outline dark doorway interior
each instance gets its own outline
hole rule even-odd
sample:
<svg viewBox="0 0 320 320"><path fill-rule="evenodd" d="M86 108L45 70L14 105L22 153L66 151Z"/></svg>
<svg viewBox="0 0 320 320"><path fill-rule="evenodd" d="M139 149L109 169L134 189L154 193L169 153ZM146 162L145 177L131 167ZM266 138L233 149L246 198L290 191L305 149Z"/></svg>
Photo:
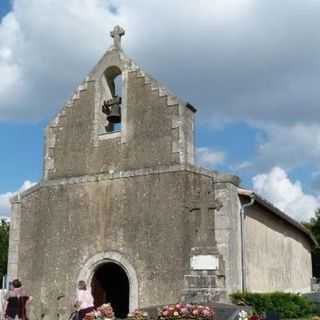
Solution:
<svg viewBox="0 0 320 320"><path fill-rule="evenodd" d="M320 251L318 248L317 250L313 250L312 255L312 269L313 277L317 278L318 280L320 277Z"/></svg>
<svg viewBox="0 0 320 320"><path fill-rule="evenodd" d="M129 311L129 283L128 278L125 272L118 264L112 262L103 264L97 268L93 277L92 282L92 291L94 299L95 306L97 307L105 303L111 303L117 318L126 318Z"/></svg>

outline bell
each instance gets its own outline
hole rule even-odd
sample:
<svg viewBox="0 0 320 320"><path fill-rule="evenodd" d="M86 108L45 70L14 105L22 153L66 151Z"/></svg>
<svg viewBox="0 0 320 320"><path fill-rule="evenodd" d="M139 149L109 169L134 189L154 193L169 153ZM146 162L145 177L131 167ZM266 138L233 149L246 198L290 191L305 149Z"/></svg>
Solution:
<svg viewBox="0 0 320 320"><path fill-rule="evenodd" d="M108 122L113 123L120 123L121 121L121 108L119 104L115 104L110 107L110 112L107 116L107 118Z"/></svg>
<svg viewBox="0 0 320 320"><path fill-rule="evenodd" d="M113 124L120 123L121 121L121 97L115 97L103 103L103 112L107 114L107 118L108 122Z"/></svg>

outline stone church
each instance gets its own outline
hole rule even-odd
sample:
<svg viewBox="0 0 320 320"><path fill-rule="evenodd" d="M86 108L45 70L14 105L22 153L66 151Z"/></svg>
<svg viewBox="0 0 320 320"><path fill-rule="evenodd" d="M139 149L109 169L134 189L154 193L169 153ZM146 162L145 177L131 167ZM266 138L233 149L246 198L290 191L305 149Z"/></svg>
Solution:
<svg viewBox="0 0 320 320"><path fill-rule="evenodd" d="M314 240L304 227L251 191L240 188L238 177L204 169L195 165L194 124L196 108L180 99L145 72L123 52L120 41L125 31L117 25L111 33L113 44L58 114L49 124L46 131L43 178L37 185L11 199L12 213L8 269L10 279L19 277L34 298L31 309L31 319L68 319L78 280L84 280L91 286L96 305L111 301L117 316L125 317L129 310L181 301L208 303L215 301L227 301L230 293L243 290L264 292L278 290L298 292L309 291L312 274L310 253Z"/></svg>

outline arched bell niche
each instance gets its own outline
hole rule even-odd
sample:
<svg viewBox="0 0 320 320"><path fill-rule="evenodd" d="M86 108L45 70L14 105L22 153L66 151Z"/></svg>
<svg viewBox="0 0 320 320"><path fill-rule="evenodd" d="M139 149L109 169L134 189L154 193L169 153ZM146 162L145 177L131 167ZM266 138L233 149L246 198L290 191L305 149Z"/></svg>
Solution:
<svg viewBox="0 0 320 320"><path fill-rule="evenodd" d="M107 99L104 99L102 106L102 112L106 115L105 132L108 133L112 133L121 131L122 114L121 110L122 102L122 73L119 67L115 66L111 66L106 69L104 73L104 78L106 82L109 94Z"/></svg>
<svg viewBox="0 0 320 320"><path fill-rule="evenodd" d="M103 139L108 139L120 133L123 127L123 112L124 92L123 88L124 78L122 70L117 66L114 65L107 68L96 83L95 116L95 126L99 137Z"/></svg>

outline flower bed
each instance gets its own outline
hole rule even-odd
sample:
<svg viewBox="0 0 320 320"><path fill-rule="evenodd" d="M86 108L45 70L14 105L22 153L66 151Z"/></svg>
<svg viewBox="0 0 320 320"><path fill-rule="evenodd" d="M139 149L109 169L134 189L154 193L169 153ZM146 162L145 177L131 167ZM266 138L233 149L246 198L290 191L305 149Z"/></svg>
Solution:
<svg viewBox="0 0 320 320"><path fill-rule="evenodd" d="M158 310L158 315L157 320L179 320L185 319L214 320L214 313L213 309L207 306L187 304L181 304L180 303L176 304L168 305ZM85 315L85 320L114 320L115 318L113 310L111 304L104 304L95 310ZM150 319L148 313L142 310L137 309L133 312L128 314L128 320L146 320Z"/></svg>
<svg viewBox="0 0 320 320"><path fill-rule="evenodd" d="M86 314L84 320L112 320L115 318L114 315L113 309L110 303L107 304L103 304L102 306L98 307L96 311L92 311L92 312Z"/></svg>
<svg viewBox="0 0 320 320"><path fill-rule="evenodd" d="M161 320L165 320L188 319L199 319L208 320L213 319L214 315L214 313L213 309L207 306L187 304L181 304L177 303L179 304L165 306L159 313L159 319Z"/></svg>

